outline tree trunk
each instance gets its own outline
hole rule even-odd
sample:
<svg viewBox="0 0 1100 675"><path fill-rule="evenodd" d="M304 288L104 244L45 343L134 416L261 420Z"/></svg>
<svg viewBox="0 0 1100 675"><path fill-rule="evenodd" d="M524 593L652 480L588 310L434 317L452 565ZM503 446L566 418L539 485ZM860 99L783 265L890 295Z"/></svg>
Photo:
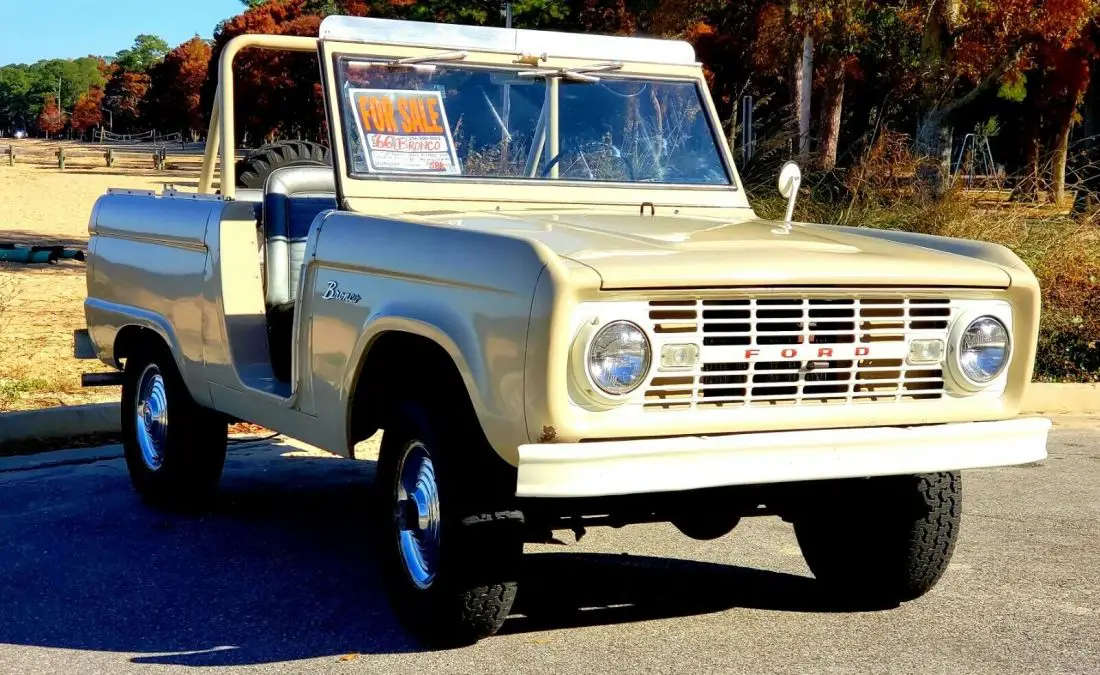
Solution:
<svg viewBox="0 0 1100 675"><path fill-rule="evenodd" d="M1093 61L1090 70L1090 85L1086 92L1083 111L1085 148L1087 156L1081 169L1079 189L1077 191L1074 206L1074 212L1079 214L1089 212L1094 206L1096 193L1100 192L1100 171L1097 164L1100 159L1100 145L1097 141L1097 135L1100 131L1100 63Z"/></svg>
<svg viewBox="0 0 1100 675"><path fill-rule="evenodd" d="M1052 202L1057 206L1061 205L1065 196L1067 158L1070 133L1072 126L1072 112L1060 120L1054 139L1052 165Z"/></svg>
<svg viewBox="0 0 1100 675"><path fill-rule="evenodd" d="M827 62L824 80L824 92L822 110L822 117L819 146L820 167L824 170L831 170L835 168L837 162L838 146L842 117L846 73L843 59L835 58Z"/></svg>
<svg viewBox="0 0 1100 675"><path fill-rule="evenodd" d="M810 149L810 137L813 72L813 38L806 34L803 40L803 47L797 74L800 80L800 85L801 94L798 101L799 131L799 157L804 160Z"/></svg>
<svg viewBox="0 0 1100 675"><path fill-rule="evenodd" d="M791 89L792 121L799 129L798 137L794 141L794 155L801 157L803 147L801 130L802 126L801 112L803 107L803 101L809 94L804 90L803 61L800 56L794 56L790 82Z"/></svg>
<svg viewBox="0 0 1100 675"><path fill-rule="evenodd" d="M1026 127L1025 140L1026 147L1025 160L1026 173L1014 191L1013 197L1021 200L1036 201L1041 186L1040 177L1040 161L1042 146L1042 114L1037 111L1031 111Z"/></svg>
<svg viewBox="0 0 1100 675"><path fill-rule="evenodd" d="M918 155L929 159L922 167L922 178L930 188L933 195L938 198L945 194L950 183L953 128L947 118L947 111L935 108L925 113L917 135L917 149Z"/></svg>
<svg viewBox="0 0 1100 675"><path fill-rule="evenodd" d="M922 178L930 188L933 195L938 198L946 193L951 172L952 135L953 131L948 119L953 108L943 106L939 101L938 92L926 92L924 96L922 121L918 130L916 147L918 155L934 160L921 167ZM922 37L923 68L938 74L947 65L954 39L954 31L960 14L961 0L941 0L928 13Z"/></svg>

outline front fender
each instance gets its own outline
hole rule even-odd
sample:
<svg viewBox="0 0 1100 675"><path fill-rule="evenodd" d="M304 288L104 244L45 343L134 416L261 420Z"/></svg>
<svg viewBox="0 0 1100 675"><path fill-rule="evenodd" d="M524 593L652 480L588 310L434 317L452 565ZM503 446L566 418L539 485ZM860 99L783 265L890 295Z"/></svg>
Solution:
<svg viewBox="0 0 1100 675"><path fill-rule="evenodd" d="M513 462L518 461L517 448L529 441L524 423L523 358L501 358L489 365L483 353L483 345L518 356L524 354L526 330L507 337L479 334L477 326L466 321L452 309L435 302L413 306L407 303L395 303L372 317L364 328L356 345L354 358L359 367L349 371L344 387L350 395L371 349L383 335L398 332L417 336L429 340L443 349L451 359L465 386L466 392L487 439L503 458Z"/></svg>
<svg viewBox="0 0 1100 675"><path fill-rule="evenodd" d="M372 345L384 334L395 331L412 334L434 342L450 356L465 385L471 403L489 443L507 461L518 462L518 447L528 442L524 402L524 375L527 336L533 293L542 269L556 256L535 242L464 228L334 212L324 219L303 289L302 313L309 317L309 349L316 415L329 420L350 412L361 371Z"/></svg>

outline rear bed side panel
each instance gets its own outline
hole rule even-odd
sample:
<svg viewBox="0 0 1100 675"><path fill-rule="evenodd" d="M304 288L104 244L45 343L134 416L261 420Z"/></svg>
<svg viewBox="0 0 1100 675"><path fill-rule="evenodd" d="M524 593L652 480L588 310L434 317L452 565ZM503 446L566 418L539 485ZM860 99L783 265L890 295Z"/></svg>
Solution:
<svg viewBox="0 0 1100 675"><path fill-rule="evenodd" d="M204 240L209 219L218 217L223 205L221 201L155 197L151 194L108 194L97 201L90 229L91 273L88 277L88 297L86 311L89 331L101 359L114 364L114 343L119 331L127 325L144 326L161 334L171 347L182 375L192 394L199 402L209 403L209 394L203 371L202 310L204 294L204 273L209 259Z"/></svg>
<svg viewBox="0 0 1100 675"><path fill-rule="evenodd" d="M343 416L349 410L360 366L374 340L387 331L406 331L433 340L450 354L462 377L487 438L505 459L516 462L518 445L528 442L524 419L524 373L527 329L533 292L540 273L552 254L534 242L447 226L435 226L335 212L324 218L314 259L308 261L303 283L303 307L312 319L308 334L316 409L319 416ZM433 382L420 383L429 391Z"/></svg>

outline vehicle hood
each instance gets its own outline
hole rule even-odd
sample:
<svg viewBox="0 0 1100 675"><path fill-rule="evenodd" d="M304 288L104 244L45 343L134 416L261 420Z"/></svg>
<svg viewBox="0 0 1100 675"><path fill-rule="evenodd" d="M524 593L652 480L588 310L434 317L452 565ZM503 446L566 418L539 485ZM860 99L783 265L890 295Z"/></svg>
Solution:
<svg viewBox="0 0 1100 675"><path fill-rule="evenodd" d="M559 255L596 270L605 289L787 285L980 287L1005 289L1010 283L1010 275L997 264L923 247L876 238L872 229L799 224L789 226L748 216L742 219L597 213L527 211L523 212L451 215L429 219L456 226L523 237L541 242Z"/></svg>

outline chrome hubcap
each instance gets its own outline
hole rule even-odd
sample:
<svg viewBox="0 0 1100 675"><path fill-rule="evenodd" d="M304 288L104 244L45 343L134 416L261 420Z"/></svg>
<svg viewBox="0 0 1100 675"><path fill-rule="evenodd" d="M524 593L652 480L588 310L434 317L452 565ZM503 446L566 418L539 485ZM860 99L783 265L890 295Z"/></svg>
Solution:
<svg viewBox="0 0 1100 675"><path fill-rule="evenodd" d="M398 470L398 477L395 487L395 520L398 546L405 569L414 585L422 589L428 588L434 580L438 563L440 518L439 513L439 498L433 462L425 446L420 441L411 441L405 448Z"/></svg>
<svg viewBox="0 0 1100 675"><path fill-rule="evenodd" d="M137 398L135 407L136 419L136 435L146 467L151 471L157 471L162 466L167 438L167 400L164 379L156 364L149 364L143 372L139 381Z"/></svg>

